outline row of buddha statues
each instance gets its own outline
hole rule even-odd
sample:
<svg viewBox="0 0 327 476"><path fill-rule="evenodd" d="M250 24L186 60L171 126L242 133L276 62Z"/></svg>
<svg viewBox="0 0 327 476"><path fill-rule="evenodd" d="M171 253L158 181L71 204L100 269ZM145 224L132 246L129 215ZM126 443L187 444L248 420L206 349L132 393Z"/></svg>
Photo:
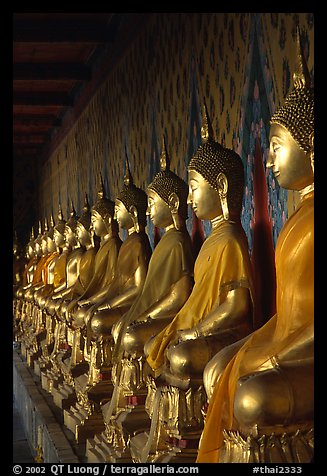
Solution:
<svg viewBox="0 0 327 476"><path fill-rule="evenodd" d="M57 223L52 216L36 237L32 233L27 248L28 261L20 260L17 246L14 251L14 338L27 362L39 377L43 388L52 395L55 404L62 409L64 425L74 433L77 443L84 443L87 462L183 462L240 462L288 463L313 461L314 426L313 421L313 320L314 296L313 261L314 213L314 111L313 88L299 43L292 90L271 118L267 167L271 168L281 188L300 191L301 200L296 210L286 221L279 235L275 252L276 276L276 313L263 323L256 311L256 292L247 238L240 221L245 179L242 160L236 152L220 144L215 138L207 110L204 103L201 130L202 142L188 164L188 184L171 170L166 144L163 140L159 171L144 191L135 185L127 160L123 187L114 201L107 197L102 180L95 203L90 207L87 197L80 217L72 207L66 222L60 206ZM186 227L188 204L199 220L210 220L212 227L195 260L191 239ZM147 214L155 227L162 229L162 236L152 251L146 231ZM120 230L127 231L122 242Z"/></svg>

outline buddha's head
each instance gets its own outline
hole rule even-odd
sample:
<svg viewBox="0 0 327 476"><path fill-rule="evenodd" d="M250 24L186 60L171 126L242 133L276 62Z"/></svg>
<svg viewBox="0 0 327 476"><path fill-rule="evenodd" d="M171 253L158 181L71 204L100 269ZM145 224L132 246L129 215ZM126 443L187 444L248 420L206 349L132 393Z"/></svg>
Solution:
<svg viewBox="0 0 327 476"><path fill-rule="evenodd" d="M15 257L19 257L23 254L21 245L19 242L16 231L14 232L13 249L13 254Z"/></svg>
<svg viewBox="0 0 327 476"><path fill-rule="evenodd" d="M88 196L89 195L85 194L85 200L81 215L79 219L77 221L76 233L78 241L83 245L89 243L90 239L91 214L91 211L90 206L88 200Z"/></svg>
<svg viewBox="0 0 327 476"><path fill-rule="evenodd" d="M199 219L203 219L212 220L222 215L226 221L230 218L236 219L240 217L244 187L244 172L242 160L238 154L232 150L224 147L216 141L214 139L212 127L208 115L206 106L204 103L203 112L201 133L202 137L202 143L190 161L188 168L189 174L188 178L189 186L189 190L188 203L192 205L193 210Z"/></svg>
<svg viewBox="0 0 327 476"><path fill-rule="evenodd" d="M44 223L44 228L41 242L42 254L45 255L48 253L48 232L49 230L48 221L46 217Z"/></svg>
<svg viewBox="0 0 327 476"><path fill-rule="evenodd" d="M73 202L71 202L71 207L69 219L66 221L64 233L66 242L68 246L72 247L76 246L77 242L76 230L78 221L78 217L76 213L76 211L74 207Z"/></svg>
<svg viewBox="0 0 327 476"><path fill-rule="evenodd" d="M111 231L114 224L114 209L115 205L113 201L106 197L105 192L102 176L100 176L100 180L101 184L97 195L98 197L96 202L93 206L91 210L91 223L95 234L100 237L107 235Z"/></svg>
<svg viewBox="0 0 327 476"><path fill-rule="evenodd" d="M63 248L65 244L65 226L66 222L63 217L62 208L60 202L59 204L58 217L58 221L57 223L54 227L53 238L56 245L57 249Z"/></svg>
<svg viewBox="0 0 327 476"><path fill-rule="evenodd" d="M30 239L26 246L26 255L28 259L31 259L36 254L35 249L35 237L34 228L32 227L30 234Z"/></svg>
<svg viewBox="0 0 327 476"><path fill-rule="evenodd" d="M48 252L52 252L55 251L56 247L54 240L54 229L55 223L54 218L52 213L50 216L50 221L49 230L47 234L47 244Z"/></svg>
<svg viewBox="0 0 327 476"><path fill-rule="evenodd" d="M300 190L312 184L314 179L313 173L314 158L314 90L311 84L311 80L307 65L304 58L300 43L300 36L298 30L297 37L297 59L295 69L293 76L293 88L286 98L284 104L279 108L271 118L270 138L270 145L267 163L267 167L271 168L280 186L287 189L294 190Z"/></svg>
<svg viewBox="0 0 327 476"><path fill-rule="evenodd" d="M160 161L161 170L155 176L147 188L148 202L147 214L149 215L152 222L156 227L165 228L173 224L178 229L183 228L187 215L187 205L188 187L184 180L183 180L170 170L170 159L167 151L165 139L163 137L162 151Z"/></svg>
<svg viewBox="0 0 327 476"><path fill-rule="evenodd" d="M128 161L126 157L126 169L124 179L124 186L116 198L115 203L115 217L117 220L120 228L127 229L134 227L137 232L145 228L146 222L147 196L145 192L134 184L132 175L131 174Z"/></svg>
<svg viewBox="0 0 327 476"><path fill-rule="evenodd" d="M42 246L43 235L42 232L42 225L40 220L39 222L38 234L37 236L34 243L35 243L35 251L37 256L41 257L43 253Z"/></svg>

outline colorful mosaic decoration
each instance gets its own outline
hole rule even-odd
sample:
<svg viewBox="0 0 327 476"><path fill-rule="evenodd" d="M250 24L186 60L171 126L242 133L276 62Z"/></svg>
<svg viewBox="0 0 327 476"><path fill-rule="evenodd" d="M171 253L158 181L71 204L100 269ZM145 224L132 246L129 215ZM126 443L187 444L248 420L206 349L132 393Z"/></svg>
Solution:
<svg viewBox="0 0 327 476"><path fill-rule="evenodd" d="M201 110L203 98L206 100L217 140L238 152L243 160L245 172L245 186L242 215L242 222L252 250L255 221L254 211L257 206L253 183L255 178L254 158L259 144L266 184L267 202L266 213L270 224L274 245L284 222L297 204L296 194L280 189L271 172L266 169L268 147L269 119L290 88L296 49L295 44L296 25L300 26L302 41L310 71L313 76L314 21L312 13L156 13L145 27L92 99L72 129L43 167L41 174L40 210L44 217L57 212L59 201L67 215L71 199L80 214L86 192L92 205L96 196L101 172L108 193L113 200L121 187L124 170L125 151L127 150L135 184L145 189L158 169L162 137L165 133L171 159L171 169L187 181L187 165L193 153L200 144ZM189 232L203 240L210 231L210 223L197 223L190 209L187 224ZM153 247L159 236L148 220L148 231Z"/></svg>

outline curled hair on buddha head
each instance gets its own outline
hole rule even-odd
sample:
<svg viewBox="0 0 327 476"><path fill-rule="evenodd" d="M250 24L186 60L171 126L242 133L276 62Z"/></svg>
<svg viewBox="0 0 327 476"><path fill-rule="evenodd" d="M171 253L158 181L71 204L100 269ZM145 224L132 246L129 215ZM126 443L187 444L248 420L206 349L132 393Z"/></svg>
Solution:
<svg viewBox="0 0 327 476"><path fill-rule="evenodd" d="M297 47L296 62L293 77L293 88L287 96L283 105L276 110L271 119L270 123L281 125L285 127L302 150L308 154L313 155L314 133L314 92L308 68L301 46L299 26L297 28Z"/></svg>
<svg viewBox="0 0 327 476"><path fill-rule="evenodd" d="M39 220L38 225L38 234L36 238L35 239L35 243L41 244L43 237L42 229L42 225L41 220Z"/></svg>
<svg viewBox="0 0 327 476"><path fill-rule="evenodd" d="M54 226L54 230L58 231L61 235L64 235L65 226L66 222L63 217L62 206L61 208L61 203L59 203L58 216L58 223Z"/></svg>
<svg viewBox="0 0 327 476"><path fill-rule="evenodd" d="M114 216L114 202L107 197L105 193L105 189L103 181L102 175L100 172L100 187L98 192L97 195L98 198L96 202L92 207L91 211L95 211L98 212L105 222L109 216L112 220Z"/></svg>
<svg viewBox="0 0 327 476"><path fill-rule="evenodd" d="M125 170L124 181L124 185L122 189L116 198L122 202L126 208L129 213L134 206L137 211L137 220L139 225L145 226L146 224L147 197L145 191L135 185L133 179L130 169L128 160L127 151L126 152Z"/></svg>
<svg viewBox="0 0 327 476"><path fill-rule="evenodd" d="M49 229L49 227L47 217L45 217L44 222L44 228L42 238L46 240L48 235Z"/></svg>
<svg viewBox="0 0 327 476"><path fill-rule="evenodd" d="M54 221L53 213L51 213L50 218L50 224L48 233L48 237L52 240L54 235L55 219Z"/></svg>
<svg viewBox="0 0 327 476"><path fill-rule="evenodd" d="M78 218L78 223L79 223L88 231L89 231L91 223L91 211L88 199L88 196L86 192L85 195L84 205L82 209L82 213L79 219Z"/></svg>
<svg viewBox="0 0 327 476"><path fill-rule="evenodd" d="M215 140L211 123L209 117L206 105L204 100L201 131L202 143L189 163L188 170L193 170L197 172L220 194L218 175L222 173L226 176L228 184L227 196L223 198L227 201L228 209L236 214L240 214L242 206L242 202L244 190L244 169L241 157L233 150L223 146Z"/></svg>
<svg viewBox="0 0 327 476"><path fill-rule="evenodd" d="M160 160L160 165L161 169L154 177L152 181L147 188L157 193L168 206L170 204L169 200L172 193L176 193L179 199L179 208L178 213L185 219L187 219L187 206L188 186L185 181L170 170L170 158L167 151L165 136L163 136L162 148Z"/></svg>
<svg viewBox="0 0 327 476"><path fill-rule="evenodd" d="M78 217L76 213L76 211L74 207L73 201L71 201L71 207L70 216L66 223L66 227L68 227L75 233L77 226L78 221Z"/></svg>

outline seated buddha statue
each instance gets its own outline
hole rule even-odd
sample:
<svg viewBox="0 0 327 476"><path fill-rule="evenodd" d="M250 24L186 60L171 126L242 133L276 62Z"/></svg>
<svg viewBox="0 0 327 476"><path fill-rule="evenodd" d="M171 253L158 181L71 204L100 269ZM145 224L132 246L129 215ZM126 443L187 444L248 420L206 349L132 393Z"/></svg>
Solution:
<svg viewBox="0 0 327 476"><path fill-rule="evenodd" d="M13 248L13 288L14 294L18 287L27 284L23 282L24 274L25 267L27 263L26 258L24 255L23 249L18 239L16 231L14 235Z"/></svg>
<svg viewBox="0 0 327 476"><path fill-rule="evenodd" d="M72 299L66 308L66 319L71 322L72 327L76 328L85 328L84 320L87 313L90 308L105 296L108 288L115 278L118 253L122 243L118 233L118 225L114 217L114 211L115 203L106 196L103 180L100 175L100 188L98 192L98 199L91 209L91 226L95 235L100 238L100 245L95 257L93 276L82 294Z"/></svg>
<svg viewBox="0 0 327 476"><path fill-rule="evenodd" d="M85 365L83 365L83 360L80 329L72 329L70 321L66 319L67 315L67 309L72 300L78 298L85 290L93 277L96 250L92 236L91 225L91 211L86 193L85 201L81 216L77 221L76 230L76 236L83 250L79 265L79 272L76 280L71 286L66 288L57 295L60 300L60 305L56 308L56 313L60 320L65 323L67 335L67 351L59 362L61 373L64 381L52 390L54 401L61 409L71 405L75 400L73 377L79 375L85 371Z"/></svg>
<svg viewBox="0 0 327 476"><path fill-rule="evenodd" d="M45 233L43 239L43 246L47 253L48 258L46 263L42 272L42 277L43 285L37 288L34 293L34 301L36 306L40 308L41 300L42 304L52 289L53 283L53 270L55 259L59 255L54 239L54 228L55 224L53 216L51 214L50 219L50 224L49 228L46 219L45 226Z"/></svg>
<svg viewBox="0 0 327 476"><path fill-rule="evenodd" d="M247 240L240 221L244 184L243 163L238 154L215 141L207 110L204 105L201 131L203 142L191 159L188 168L189 195L188 200L198 218L211 220L212 230L200 249L194 268L194 284L191 294L181 309L165 328L145 344L145 352L153 377L149 379L148 393L146 405L151 417L151 429L145 441L142 433L131 439L131 451L135 458L141 462L158 460L175 441L185 447L190 457L196 440L200 436L203 424L202 407L205 397L203 386L203 371L207 363L219 350L251 333L254 327L254 292L252 272Z"/></svg>
<svg viewBox="0 0 327 476"><path fill-rule="evenodd" d="M46 259L46 251L42 246L43 234L41 221L39 220L38 234L34 241L34 246L35 254L37 258L37 262L33 273L33 277L31 283L27 286L24 293L24 300L32 303L33 300L35 287L43 284L42 277L42 272L44 263Z"/></svg>
<svg viewBox="0 0 327 476"><path fill-rule="evenodd" d="M111 378L111 359L112 341L111 330L112 326L123 314L127 312L143 288L144 283L152 250L145 230L146 218L147 198L145 192L135 185L129 168L128 161L126 161L126 172L124 178L124 186L116 198L115 203L115 217L121 229L127 230L128 235L120 247L117 260L117 272L114 280L107 288L106 293L99 302L99 306L92 306L85 315L85 322L87 329L87 335L86 346L89 346L90 366L87 378L79 377L75 381L75 388L79 404L77 408L83 407L88 410L88 417L78 425L78 439L84 438L91 431L96 432L94 420L96 412L100 415L99 430L103 426L101 412L99 413L102 402L109 399L112 387Z"/></svg>
<svg viewBox="0 0 327 476"><path fill-rule="evenodd" d="M283 103L272 116L269 138L270 142L267 167L271 168L280 186L288 190L300 191L301 200L297 208L284 224L277 241L275 256L277 284L276 289L276 312L267 323L242 342L217 354L205 370L205 376L209 405L198 454L198 462L249 462L278 463L311 462L313 453L313 386L314 358L313 354L314 334L313 326L314 312L314 181L313 167L314 107L314 92L301 48L298 31L298 48L293 87Z"/></svg>
<svg viewBox="0 0 327 476"><path fill-rule="evenodd" d="M103 440L101 446L88 440L88 461L93 462L102 455L102 461L114 448L121 453L126 443L123 432L119 432L119 426L114 424L118 417L122 422L122 414L125 413L124 426L128 425L128 420L133 420L134 426L140 423L141 411L147 425L147 420L143 405L146 394L146 383L143 378L143 368L145 364L144 345L149 338L162 330L171 320L187 300L193 285L193 272L194 260L191 240L186 228L188 185L170 169L170 160L164 139L160 161L161 168L147 188L148 204L147 213L155 226L165 231L151 256L145 282L141 292L131 308L113 325L112 332L115 342L113 355L114 373L114 390L109 407L104 406L103 413L107 428L101 438ZM136 411L132 414L132 401Z"/></svg>
<svg viewBox="0 0 327 476"><path fill-rule="evenodd" d="M31 286L34 272L38 259L35 250L35 242L34 229L32 228L30 235L30 239L26 246L26 256L27 262L24 271L21 285L15 290L14 307L13 312L15 321L14 324L14 336L15 340L19 342L23 334L23 327L22 327L25 314L25 310L26 304L24 300L24 294L27 289Z"/></svg>
<svg viewBox="0 0 327 476"><path fill-rule="evenodd" d="M46 239L47 228L45 228L43 235L41 221L39 221L39 230L38 235L35 240L35 252L38 260L33 273L32 282L26 288L24 292L25 309L24 328L24 334L22 337L24 343L23 348L23 353L28 359L27 350L31 347L31 343L33 339L36 328L36 316L34 304L34 295L35 291L44 285L43 279L44 277L44 269L47 264L48 254L47 252Z"/></svg>
<svg viewBox="0 0 327 476"><path fill-rule="evenodd" d="M33 226L30 235L30 239L26 246L26 251L27 263L24 271L23 280L22 284L18 288L15 293L17 298L16 313L16 318L18 319L22 318L23 310L26 305L24 298L25 292L32 284L33 276L39 258L36 252L35 245L35 236Z"/></svg>
<svg viewBox="0 0 327 476"><path fill-rule="evenodd" d="M55 312L55 301L51 298L56 292L64 286L66 282L66 270L67 258L71 250L69 244L66 239L65 234L65 229L66 221L63 216L62 209L61 205L59 203L58 217L58 221L56 225L55 223L53 234L53 240L56 246L57 256L54 261L53 270L53 285L52 290L49 295L46 299L43 305L45 312L49 315L54 316Z"/></svg>
<svg viewBox="0 0 327 476"><path fill-rule="evenodd" d="M106 294L93 313L88 315L88 324L89 336L94 340L101 341L101 354L104 359L101 366L102 370L107 367L111 368L112 327L131 307L142 290L146 277L150 258L152 251L148 237L145 231L146 221L147 197L143 190L135 186L129 167L128 160L126 160L126 171L124 179L124 186L116 198L115 203L115 216L121 229L127 230L128 234L119 251L117 262L117 276L108 288Z"/></svg>
<svg viewBox="0 0 327 476"><path fill-rule="evenodd" d="M56 246L53 239L53 228L54 224L53 217L50 218L50 226L49 228L47 219L45 219L44 233L42 237L42 242L41 246L44 257L43 267L41 273L41 282L37 285L34 286L34 293L31 311L34 321L33 327L35 330L34 335L30 344L30 353L28 361L31 363L35 361L40 355L41 350L40 343L46 335L46 320L41 308L40 304L48 295L51 292L53 279L52 265L58 254L56 250Z"/></svg>
<svg viewBox="0 0 327 476"><path fill-rule="evenodd" d="M97 250L94 245L94 241L92 237L93 231L91 227L91 211L87 195L86 193L85 201L81 216L77 221L76 232L77 238L84 251L81 257L79 265L79 272L76 281L69 287L58 293L57 298L60 299L60 306L57 310L57 313L61 319L67 323L69 335L68 340L68 344L72 347L73 355L73 361L70 361L70 365L75 366L80 359L80 348L79 344L80 338L76 336L80 334L71 328L71 323L68 319L67 311L72 301L79 298L86 290L94 274L95 258Z"/></svg>

